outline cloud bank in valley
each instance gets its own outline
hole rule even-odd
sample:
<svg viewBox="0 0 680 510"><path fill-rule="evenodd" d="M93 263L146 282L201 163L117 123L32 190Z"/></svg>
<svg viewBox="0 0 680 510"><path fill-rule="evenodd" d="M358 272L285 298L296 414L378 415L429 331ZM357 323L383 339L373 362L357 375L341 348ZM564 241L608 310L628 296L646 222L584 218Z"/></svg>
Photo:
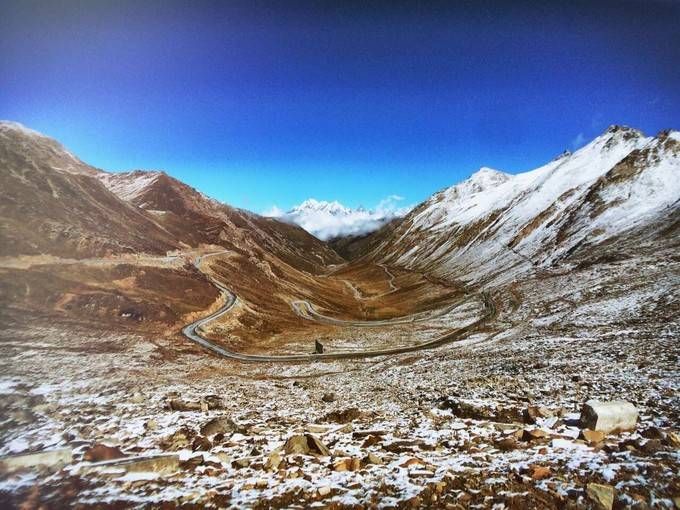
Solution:
<svg viewBox="0 0 680 510"><path fill-rule="evenodd" d="M322 201L311 198L285 212L275 205L263 213L266 216L272 217L298 225L320 239L325 240L351 235L363 235L376 230L396 218L402 217L411 210L413 206L401 206L404 197L396 195L390 195L379 202L375 209L367 209L360 207L355 209L349 208L336 201Z"/></svg>

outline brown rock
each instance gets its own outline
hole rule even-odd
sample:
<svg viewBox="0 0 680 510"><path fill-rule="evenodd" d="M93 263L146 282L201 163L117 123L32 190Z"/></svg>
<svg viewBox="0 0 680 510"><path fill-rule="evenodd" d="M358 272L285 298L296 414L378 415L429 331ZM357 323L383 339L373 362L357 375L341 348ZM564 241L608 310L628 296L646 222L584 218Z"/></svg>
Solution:
<svg viewBox="0 0 680 510"><path fill-rule="evenodd" d="M343 458L338 460L333 463L333 470L339 472L352 471L352 458Z"/></svg>
<svg viewBox="0 0 680 510"><path fill-rule="evenodd" d="M504 451L508 451L513 450L517 448L517 441L512 437L508 437L500 440L495 443L495 445L499 450Z"/></svg>
<svg viewBox="0 0 680 510"><path fill-rule="evenodd" d="M192 451L211 451L213 444L205 437L200 435L195 437L192 443Z"/></svg>
<svg viewBox="0 0 680 510"><path fill-rule="evenodd" d="M589 429L584 429L581 431L581 435L585 441L586 441L590 444L596 444L602 442L606 436L604 432L600 431L597 431Z"/></svg>
<svg viewBox="0 0 680 510"><path fill-rule="evenodd" d="M330 403L336 400L336 398L335 393L329 392L330 393L325 393L322 397L322 401L328 403Z"/></svg>
<svg viewBox="0 0 680 510"><path fill-rule="evenodd" d="M222 416L211 419L201 427L201 433L205 436L213 436L219 434L224 434L236 431L237 426L231 418L227 416Z"/></svg>
<svg viewBox="0 0 680 510"><path fill-rule="evenodd" d="M531 471L531 476L533 480L541 480L552 477L552 474L550 467L541 466L535 465L537 466L532 466Z"/></svg>
<svg viewBox="0 0 680 510"><path fill-rule="evenodd" d="M116 447L109 446L102 444L95 444L84 453L83 460L90 462L97 462L118 459L126 456L121 450Z"/></svg>
<svg viewBox="0 0 680 510"><path fill-rule="evenodd" d="M330 456L330 450L315 436L309 433L292 435L286 442L284 446L284 450L286 454L318 454L324 456Z"/></svg>
<svg viewBox="0 0 680 510"><path fill-rule="evenodd" d="M270 454L265 464L265 469L272 471L277 471L282 465L284 461L283 457L276 451Z"/></svg>
<svg viewBox="0 0 680 510"><path fill-rule="evenodd" d="M349 423L350 422L361 417L363 413L357 408L349 408L344 410L339 410L329 413L324 417L323 421L329 422L333 422L341 424Z"/></svg>
<svg viewBox="0 0 680 510"><path fill-rule="evenodd" d="M592 483L588 483L586 490L586 495L595 505L599 510L611 510L613 506L615 495L615 491L614 487L608 485Z"/></svg>
<svg viewBox="0 0 680 510"><path fill-rule="evenodd" d="M549 437L550 434L540 429L525 429L522 436L522 440L527 441L532 441Z"/></svg>
<svg viewBox="0 0 680 510"><path fill-rule="evenodd" d="M547 408L543 406L528 406L523 412L523 416L525 423L532 424L536 423L536 418L548 418L553 416L553 413Z"/></svg>

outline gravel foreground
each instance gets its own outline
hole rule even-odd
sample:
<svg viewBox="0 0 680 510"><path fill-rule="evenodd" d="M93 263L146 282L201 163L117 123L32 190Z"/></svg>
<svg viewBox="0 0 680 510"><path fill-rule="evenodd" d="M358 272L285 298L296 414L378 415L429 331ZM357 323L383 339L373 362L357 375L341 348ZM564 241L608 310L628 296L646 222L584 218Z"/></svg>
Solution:
<svg viewBox="0 0 680 510"><path fill-rule="evenodd" d="M680 508L680 468L678 339L677 262L642 266L633 260L591 267L515 284L492 293L500 312L493 324L459 341L436 349L375 359L307 363L247 364L220 359L184 340L99 332L72 325L10 322L2 334L0 365L1 428L0 499L3 507L151 508L415 508ZM602 433L585 428L579 419L584 403L590 399L630 401L640 415L633 431ZM21 470L23 462L43 467Z"/></svg>

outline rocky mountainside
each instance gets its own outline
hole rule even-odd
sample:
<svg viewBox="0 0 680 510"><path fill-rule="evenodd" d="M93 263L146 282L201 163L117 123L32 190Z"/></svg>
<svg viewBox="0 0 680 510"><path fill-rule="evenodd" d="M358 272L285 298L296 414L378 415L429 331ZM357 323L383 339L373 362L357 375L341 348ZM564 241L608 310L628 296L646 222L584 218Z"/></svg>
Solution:
<svg viewBox="0 0 680 510"><path fill-rule="evenodd" d="M244 307L243 315L253 315L253 319L243 319L249 331L272 327L262 318L262 302L288 310L290 306L283 300L280 281L303 282L289 285L297 289L313 274L325 273L327 266L344 261L333 250L300 227L223 205L162 172L135 172L111 174L85 164L52 139L15 123L1 122L0 127L0 190L0 313L3 324L27 317L86 323L89 327L125 329L173 334L195 313L208 309L220 297L214 286L191 263L207 251L229 253L220 264L221 277L241 291L243 304L257 302L260 306ZM272 317L271 324L281 321Z"/></svg>
<svg viewBox="0 0 680 510"><path fill-rule="evenodd" d="M566 153L536 170L512 175L484 167L464 182L437 193L410 213L398 227L372 251L372 258L389 264L426 271L442 277L457 278L476 283L501 283L511 281L528 272L546 270L577 255L591 254L619 239L647 238L655 231L655 242L677 243L678 208L680 196L680 134L676 131L663 132L655 137L646 137L639 131L625 127L614 126L575 153Z"/></svg>
<svg viewBox="0 0 680 510"><path fill-rule="evenodd" d="M276 219L261 216L220 203L163 172L134 171L125 173L101 173L98 177L107 188L121 199L152 215L154 219L183 243L195 246L200 243L220 245L231 250L264 258L264 252L271 253L294 267L314 271L322 266L343 261L340 257L323 243L299 227Z"/></svg>
<svg viewBox="0 0 680 510"><path fill-rule="evenodd" d="M3 190L3 200L0 206L0 255L10 256L46 254L78 258L126 253L164 253L169 250L192 247L202 244L217 244L254 255L269 252L296 267L313 271L317 266L342 261L332 250L299 227L230 207L215 201L162 172L137 171L119 174L111 174L85 164L52 139L13 122L1 122L0 127L0 185Z"/></svg>
<svg viewBox="0 0 680 510"><path fill-rule="evenodd" d="M178 241L148 214L136 207L117 198L97 178L101 171L83 163L55 141L15 123L0 122L0 187L3 191L0 203L0 255L6 256L48 254L71 257L99 256L114 253L139 252L161 253L179 246Z"/></svg>

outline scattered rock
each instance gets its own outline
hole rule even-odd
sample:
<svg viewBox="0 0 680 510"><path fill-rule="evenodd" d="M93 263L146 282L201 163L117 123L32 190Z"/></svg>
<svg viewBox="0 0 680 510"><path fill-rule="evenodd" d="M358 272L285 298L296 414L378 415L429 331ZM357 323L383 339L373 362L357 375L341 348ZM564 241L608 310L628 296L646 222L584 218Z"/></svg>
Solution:
<svg viewBox="0 0 680 510"><path fill-rule="evenodd" d="M356 458L351 458L347 457L338 460L333 463L333 470L338 472L351 471L357 471L361 468L361 464L360 459Z"/></svg>
<svg viewBox="0 0 680 510"><path fill-rule="evenodd" d="M582 438L590 444L596 444L602 442L607 435L601 431L588 429L586 428L581 431Z"/></svg>
<svg viewBox="0 0 680 510"><path fill-rule="evenodd" d="M315 436L309 433L292 435L286 442L284 446L284 450L286 454L308 454L312 453L324 456L330 456L330 450Z"/></svg>
<svg viewBox="0 0 680 510"><path fill-rule="evenodd" d="M607 485L593 483L589 483L586 489L586 493L588 498L595 503L596 507L601 510L611 510L613 506L615 494L615 490L614 487Z"/></svg>
<svg viewBox="0 0 680 510"><path fill-rule="evenodd" d="M157 429L158 428L158 424L156 420L152 419L151 419L144 423L144 425L145 429L149 431L153 431Z"/></svg>
<svg viewBox="0 0 680 510"><path fill-rule="evenodd" d="M589 400L584 405L581 416L581 423L583 427L593 430L601 431L607 434L615 432L634 430L636 426L638 416L638 412L634 405L625 401L615 401L605 402L593 400Z"/></svg>
<svg viewBox="0 0 680 510"><path fill-rule="evenodd" d="M528 424L535 424L537 418L549 418L553 416L553 413L547 408L543 406L530 406L523 410L523 414L524 422Z"/></svg>
<svg viewBox="0 0 680 510"><path fill-rule="evenodd" d="M284 460L282 456L276 451L270 455L265 463L265 469L269 471L277 471L282 464Z"/></svg>
<svg viewBox="0 0 680 510"><path fill-rule="evenodd" d="M207 437L213 436L219 434L224 434L237 431L237 426L231 418L227 416L220 416L210 420L203 425L200 430L203 435Z"/></svg>
<svg viewBox="0 0 680 510"><path fill-rule="evenodd" d="M531 476L533 480L541 480L552 477L551 469L548 467L536 465L537 466L532 466L531 471Z"/></svg>
<svg viewBox="0 0 680 510"><path fill-rule="evenodd" d="M223 402L217 395L209 395L198 401L187 401L177 398L168 400L168 406L171 411L205 411L223 408Z"/></svg>
<svg viewBox="0 0 680 510"><path fill-rule="evenodd" d="M194 438L192 445L192 451L210 451L213 445L206 437L199 435Z"/></svg>
<svg viewBox="0 0 680 510"><path fill-rule="evenodd" d="M175 451L188 448L192 443L193 439L196 435L194 431L185 426L182 427L166 438L161 442L161 446L166 450Z"/></svg>
<svg viewBox="0 0 680 510"><path fill-rule="evenodd" d="M367 464L374 464L379 465L383 463L383 461L381 457L374 453L370 452L369 453L364 462Z"/></svg>
<svg viewBox="0 0 680 510"><path fill-rule="evenodd" d="M517 448L517 441L512 437L507 437L495 442L495 446L502 451L508 451L513 450Z"/></svg>
<svg viewBox="0 0 680 510"><path fill-rule="evenodd" d="M119 448L98 443L94 445L84 452L83 461L94 462L98 462L117 459L127 457Z"/></svg>
<svg viewBox="0 0 680 510"><path fill-rule="evenodd" d="M342 424L348 423L361 417L363 413L357 408L350 408L343 410L339 410L328 413L322 420L328 422L333 422L337 423Z"/></svg>
<svg viewBox="0 0 680 510"><path fill-rule="evenodd" d="M532 441L550 437L549 433L541 429L524 429L521 440L526 441Z"/></svg>
<svg viewBox="0 0 680 510"><path fill-rule="evenodd" d="M330 486L323 486L318 489L318 493L320 497L325 497L329 495L330 495L332 490Z"/></svg>
<svg viewBox="0 0 680 510"><path fill-rule="evenodd" d="M330 403L336 400L336 397L335 393L331 392L327 393L325 393L322 397L322 401L328 403Z"/></svg>

